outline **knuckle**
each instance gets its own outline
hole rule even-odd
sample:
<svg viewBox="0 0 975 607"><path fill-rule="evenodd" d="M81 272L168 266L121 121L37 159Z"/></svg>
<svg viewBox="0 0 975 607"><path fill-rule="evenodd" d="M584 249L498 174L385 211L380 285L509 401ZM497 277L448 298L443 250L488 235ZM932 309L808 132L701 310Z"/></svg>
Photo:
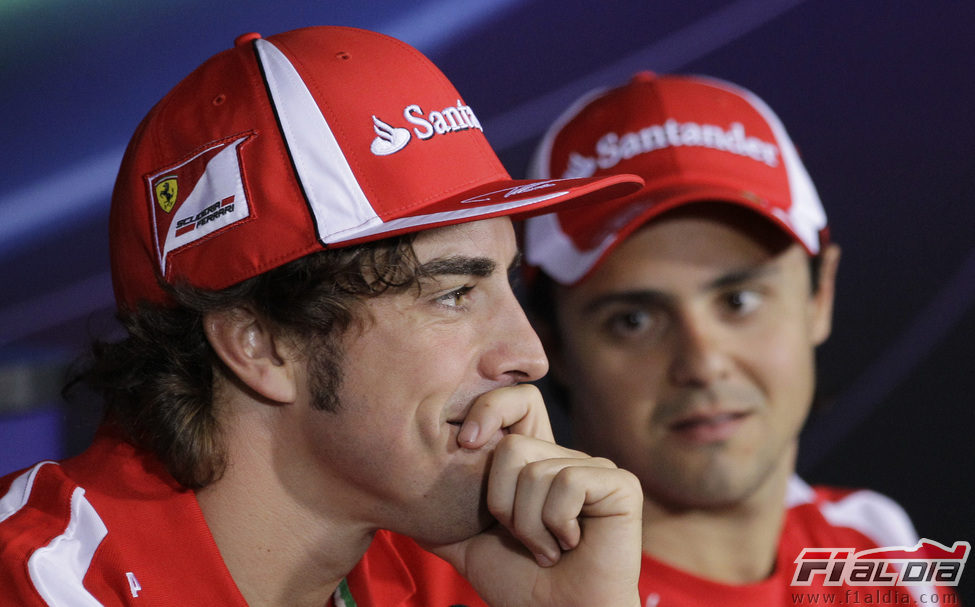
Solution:
<svg viewBox="0 0 975 607"><path fill-rule="evenodd" d="M487 507L490 514L496 519L503 524L508 523L511 519L511 509L505 505L492 503L488 502Z"/></svg>
<svg viewBox="0 0 975 607"><path fill-rule="evenodd" d="M556 472L551 482L552 491L565 491L577 485L580 481L586 475L588 471L572 466L561 468Z"/></svg>
<svg viewBox="0 0 975 607"><path fill-rule="evenodd" d="M555 504L546 504L542 511L541 516L542 522L546 528L555 531L561 530L567 525L567 519L565 513Z"/></svg>
<svg viewBox="0 0 975 607"><path fill-rule="evenodd" d="M512 433L508 433L503 436L496 446L496 451L505 456L513 455L516 453L522 452L527 448L532 439L526 436Z"/></svg>
<svg viewBox="0 0 975 607"><path fill-rule="evenodd" d="M518 478L519 484L525 483L536 484L552 476L552 463L548 460L541 460L528 463L519 471Z"/></svg>
<svg viewBox="0 0 975 607"><path fill-rule="evenodd" d="M618 469L624 483L626 483L631 491L642 495L642 485L638 477L633 473L624 469Z"/></svg>
<svg viewBox="0 0 975 607"><path fill-rule="evenodd" d="M596 466L600 467L613 469L617 468L616 464L612 461L606 458L602 457L591 457L591 463Z"/></svg>

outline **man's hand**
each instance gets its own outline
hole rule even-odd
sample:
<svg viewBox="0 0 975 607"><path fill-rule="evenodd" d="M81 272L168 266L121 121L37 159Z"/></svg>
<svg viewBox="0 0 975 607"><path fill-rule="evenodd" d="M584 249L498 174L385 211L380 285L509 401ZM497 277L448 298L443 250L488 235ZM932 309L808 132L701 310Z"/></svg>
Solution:
<svg viewBox="0 0 975 607"><path fill-rule="evenodd" d="M532 385L520 385L493 391L476 400L457 437L461 447L475 449L484 446L501 428L509 432L496 446L488 477L487 506L499 523L481 534L455 544L430 548L453 564L490 605L502 606L563 607L600 605L627 607L640 605L637 586L641 557L641 518L643 495L638 481L633 474L617 468L612 462L556 445L539 391Z"/></svg>

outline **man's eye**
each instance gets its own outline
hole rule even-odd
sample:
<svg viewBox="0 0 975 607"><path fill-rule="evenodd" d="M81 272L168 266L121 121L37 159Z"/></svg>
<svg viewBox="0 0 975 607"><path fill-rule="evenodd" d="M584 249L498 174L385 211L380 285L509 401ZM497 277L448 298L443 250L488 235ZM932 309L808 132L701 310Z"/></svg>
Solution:
<svg viewBox="0 0 975 607"><path fill-rule="evenodd" d="M751 313L761 305L763 298L761 294L755 291L742 290L729 293L725 295L724 300L725 304L730 311L737 315L745 315Z"/></svg>
<svg viewBox="0 0 975 607"><path fill-rule="evenodd" d="M465 304L468 298L467 296L473 288L472 286L466 286L456 289L438 297L436 301L440 304L450 307L458 307Z"/></svg>
<svg viewBox="0 0 975 607"><path fill-rule="evenodd" d="M607 325L611 332L618 335L629 335L646 332L652 327L652 319L649 313L643 310L631 310L615 314L609 317Z"/></svg>

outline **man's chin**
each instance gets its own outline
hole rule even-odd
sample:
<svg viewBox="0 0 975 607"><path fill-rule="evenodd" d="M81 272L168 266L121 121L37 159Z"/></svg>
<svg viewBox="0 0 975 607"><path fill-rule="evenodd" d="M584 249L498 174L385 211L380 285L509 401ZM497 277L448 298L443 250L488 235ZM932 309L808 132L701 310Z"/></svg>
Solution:
<svg viewBox="0 0 975 607"><path fill-rule="evenodd" d="M404 533L411 536L422 546L428 549L463 542L482 533L497 524L496 520L490 513L482 499L481 503L455 504L454 508L442 509L438 512L435 520L428 520L424 529L414 529Z"/></svg>

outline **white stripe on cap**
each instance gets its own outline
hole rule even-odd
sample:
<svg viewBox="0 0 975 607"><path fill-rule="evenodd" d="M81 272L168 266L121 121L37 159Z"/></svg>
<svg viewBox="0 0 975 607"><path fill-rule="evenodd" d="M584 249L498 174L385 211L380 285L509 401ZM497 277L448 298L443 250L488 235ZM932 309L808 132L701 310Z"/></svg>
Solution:
<svg viewBox="0 0 975 607"><path fill-rule="evenodd" d="M382 224L360 186L340 146L314 98L290 61L271 42L258 38L255 43L282 130L302 186L315 219L319 237L325 243L341 240L334 235Z"/></svg>
<svg viewBox="0 0 975 607"><path fill-rule="evenodd" d="M780 149L787 174L792 202L788 215L780 218L796 235L813 255L820 251L820 233L827 223L826 215L814 185L781 121L765 102L749 91L721 79L704 76L693 76L698 80L707 82L742 97L758 111L769 125ZM556 281L562 284L572 284L581 279L615 241L615 234L610 234L592 250L580 250L562 229L555 213L530 218L525 223L525 254L527 263L540 267ZM527 178L551 178L551 155L555 137L559 134L565 125L596 99L612 89L602 87L586 93L560 114L543 136L529 165Z"/></svg>
<svg viewBox="0 0 975 607"><path fill-rule="evenodd" d="M826 214L812 180L800 159L797 151L782 122L769 106L760 98L751 92L719 79L706 77L698 77L702 80L710 81L716 86L722 87L746 99L763 117L772 130L781 152L788 178L792 203L787 217L780 217L794 232L813 255L818 254L820 250L820 233L827 223Z"/></svg>
<svg viewBox="0 0 975 607"><path fill-rule="evenodd" d="M503 213L522 207L530 206L553 200L569 194L571 190L560 190L535 197L519 199L513 202L462 208L430 214L409 216L390 220L374 227L357 230L355 234L347 235L347 239L360 238L372 235L399 230L407 230L424 226L459 223L490 214Z"/></svg>
<svg viewBox="0 0 975 607"><path fill-rule="evenodd" d="M292 64L283 53L268 40L258 38L255 43L275 109L298 175L315 220L320 241L325 244L339 243L395 231L415 229L419 227L462 222L481 216L508 212L514 209L535 205L568 195L571 190L563 189L525 198L520 197L538 189L539 183L529 187L511 186L488 194L505 199L502 203L465 206L442 212L383 220L378 216L358 182L340 146L314 98ZM545 185L555 188L560 180L555 179ZM473 198L458 204L483 201Z"/></svg>
<svg viewBox="0 0 975 607"><path fill-rule="evenodd" d="M525 250L525 257L528 264L541 267L552 279L561 284L572 284L579 280L598 260L615 240L615 233L608 234L598 246L588 250L579 250L561 227L556 213L550 213L529 218L524 224L526 245Z"/></svg>
<svg viewBox="0 0 975 607"><path fill-rule="evenodd" d="M615 238L611 233L595 249L580 251L562 229L555 212L530 218L524 224L526 243L531 243L525 247L526 261L531 265L542 267L553 279L562 284L573 284L592 267ZM599 87L585 94L574 102L554 120L543 136L530 162L527 172L528 179L551 179L551 153L556 135L590 103L608 91L608 87Z"/></svg>

